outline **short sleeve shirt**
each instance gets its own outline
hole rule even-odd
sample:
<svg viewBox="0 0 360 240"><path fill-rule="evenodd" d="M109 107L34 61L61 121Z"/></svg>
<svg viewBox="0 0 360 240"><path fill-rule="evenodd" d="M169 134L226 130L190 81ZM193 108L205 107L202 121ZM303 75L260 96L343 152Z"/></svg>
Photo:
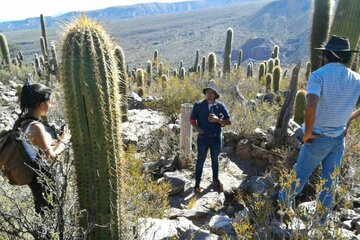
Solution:
<svg viewBox="0 0 360 240"><path fill-rule="evenodd" d="M323 134L327 136L336 137L343 133L347 122L350 117L353 110L360 95L360 75L340 63L329 63L312 73L307 84L307 94L313 94L319 97L314 127L314 133Z"/></svg>
<svg viewBox="0 0 360 240"><path fill-rule="evenodd" d="M197 102L194 104L192 112L190 118L192 120L196 120L199 127L201 129L206 133L220 133L221 131L221 125L217 123L211 123L207 120L210 114L214 114L221 119L225 120L229 120L230 116L224 104L218 101L215 101L213 105L209 108L208 102L206 100L202 100L204 101Z"/></svg>

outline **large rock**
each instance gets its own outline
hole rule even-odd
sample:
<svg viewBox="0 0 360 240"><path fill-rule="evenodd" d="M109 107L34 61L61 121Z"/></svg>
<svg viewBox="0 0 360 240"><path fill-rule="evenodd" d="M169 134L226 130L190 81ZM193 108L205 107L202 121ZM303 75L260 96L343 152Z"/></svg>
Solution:
<svg viewBox="0 0 360 240"><path fill-rule="evenodd" d="M128 115L129 121L122 123L122 137L125 143L140 143L145 144L151 136L151 132L156 130L162 127L166 122L166 117L162 113L155 111L147 109L133 109L128 111Z"/></svg>
<svg viewBox="0 0 360 240"><path fill-rule="evenodd" d="M221 238L217 235L213 234L203 230L199 231L188 230L180 236L179 240L190 240L188 239L195 240L221 240Z"/></svg>
<svg viewBox="0 0 360 240"><path fill-rule="evenodd" d="M225 234L232 239L235 239L236 237L236 233L231 223L231 219L228 216L216 215L212 217L209 223L210 230L211 232L216 234L221 235Z"/></svg>
<svg viewBox="0 0 360 240"><path fill-rule="evenodd" d="M171 191L168 193L171 195L183 192L186 179L182 176L180 172L176 171L177 172L168 172L164 173L164 180L170 183L171 187Z"/></svg>
<svg viewBox="0 0 360 240"><path fill-rule="evenodd" d="M189 230L199 231L199 228L190 221L183 217L179 217L178 219L174 220L161 219L145 218L140 218L138 222L139 223L138 228L138 234L140 239L153 240L158 240L170 238L178 238L179 233L183 233Z"/></svg>
<svg viewBox="0 0 360 240"><path fill-rule="evenodd" d="M178 224L173 220L155 219L149 218L141 218L140 220L139 218L138 234L140 239L159 240L167 238L170 238L177 237L178 231L177 233L177 228L176 224Z"/></svg>

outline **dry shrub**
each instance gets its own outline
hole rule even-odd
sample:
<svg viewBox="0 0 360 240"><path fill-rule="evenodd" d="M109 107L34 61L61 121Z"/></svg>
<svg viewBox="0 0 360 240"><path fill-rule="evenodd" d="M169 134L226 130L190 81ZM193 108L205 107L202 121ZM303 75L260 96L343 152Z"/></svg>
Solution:
<svg viewBox="0 0 360 240"><path fill-rule="evenodd" d="M162 218L164 214L165 210L169 208L168 193L170 190L170 185L165 182L155 182L149 174L142 174L141 169L142 165L142 161L136 157L136 152L134 146L129 146L125 154L127 165L125 168L124 185L126 197L125 202L126 219L128 234L132 235L130 229L136 229L138 226L140 218L145 218L149 217L154 218Z"/></svg>

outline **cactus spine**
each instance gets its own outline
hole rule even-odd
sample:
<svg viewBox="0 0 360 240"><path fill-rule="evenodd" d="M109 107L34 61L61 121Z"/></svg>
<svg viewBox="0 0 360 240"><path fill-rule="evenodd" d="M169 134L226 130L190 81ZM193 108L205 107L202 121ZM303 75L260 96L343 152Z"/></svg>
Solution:
<svg viewBox="0 0 360 240"><path fill-rule="evenodd" d="M227 30L226 45L225 43L224 57L223 70L223 74L227 75L228 74L230 73L231 67L231 56L232 48L233 34L233 30L232 28L228 28Z"/></svg>
<svg viewBox="0 0 360 240"><path fill-rule="evenodd" d="M210 80L211 78L215 78L217 73L216 66L216 57L215 53L211 52L210 54L209 52L208 61L209 76Z"/></svg>
<svg viewBox="0 0 360 240"><path fill-rule="evenodd" d="M128 100L129 86L125 65L125 57L122 48L119 46L117 46L114 52L118 70L119 74L119 91L121 98L120 107L121 105L122 122L124 122L128 121Z"/></svg>
<svg viewBox="0 0 360 240"><path fill-rule="evenodd" d="M9 49L7 41L5 35L0 33L0 46L2 55L6 65L10 65L11 63L11 61Z"/></svg>
<svg viewBox="0 0 360 240"><path fill-rule="evenodd" d="M306 99L306 92L304 89L300 89L297 93L295 98L294 115L294 121L300 125L302 125L304 122L305 117Z"/></svg>
<svg viewBox="0 0 360 240"><path fill-rule="evenodd" d="M80 224L85 228L88 222L108 226L105 228L95 228L90 234L90 239L122 239L122 221L123 217L122 198L123 192L122 181L123 175L121 167L124 161L122 149L121 130L120 96L118 86L118 80L119 76L113 52L113 44L101 26L97 23L82 17L70 25L65 32L62 48L62 67L61 76L65 97L65 106L69 127L72 133L72 140L74 152L77 187L79 202L79 209L87 209L87 217L80 218Z"/></svg>
<svg viewBox="0 0 360 240"><path fill-rule="evenodd" d="M335 14L335 16L331 26L330 35L335 35L349 38L351 49L355 49L358 44L360 37L359 25L360 19L360 5L358 0L339 0ZM353 56L348 66L352 66L355 58L353 53ZM357 70L354 67L353 70ZM360 53L355 53L358 54Z"/></svg>
<svg viewBox="0 0 360 240"><path fill-rule="evenodd" d="M278 66L276 66L273 71L273 75L272 84L273 92L275 93L279 91L280 87L281 70L282 69Z"/></svg>
<svg viewBox="0 0 360 240"><path fill-rule="evenodd" d="M331 1L329 0L314 0L314 6L313 17L312 22L310 51L311 53L311 67L312 67L311 71L315 71L317 69L321 66L321 56L320 58L321 51L313 49L321 46L327 39L329 30L330 23Z"/></svg>

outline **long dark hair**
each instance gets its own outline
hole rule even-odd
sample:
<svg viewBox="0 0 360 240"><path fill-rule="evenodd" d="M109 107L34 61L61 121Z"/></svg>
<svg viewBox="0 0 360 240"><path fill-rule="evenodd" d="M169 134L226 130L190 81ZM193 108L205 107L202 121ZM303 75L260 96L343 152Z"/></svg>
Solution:
<svg viewBox="0 0 360 240"><path fill-rule="evenodd" d="M22 113L25 113L32 109L36 108L37 105L43 102L49 101L51 96L51 89L48 87L42 84L25 84L22 88L20 99L20 106Z"/></svg>

